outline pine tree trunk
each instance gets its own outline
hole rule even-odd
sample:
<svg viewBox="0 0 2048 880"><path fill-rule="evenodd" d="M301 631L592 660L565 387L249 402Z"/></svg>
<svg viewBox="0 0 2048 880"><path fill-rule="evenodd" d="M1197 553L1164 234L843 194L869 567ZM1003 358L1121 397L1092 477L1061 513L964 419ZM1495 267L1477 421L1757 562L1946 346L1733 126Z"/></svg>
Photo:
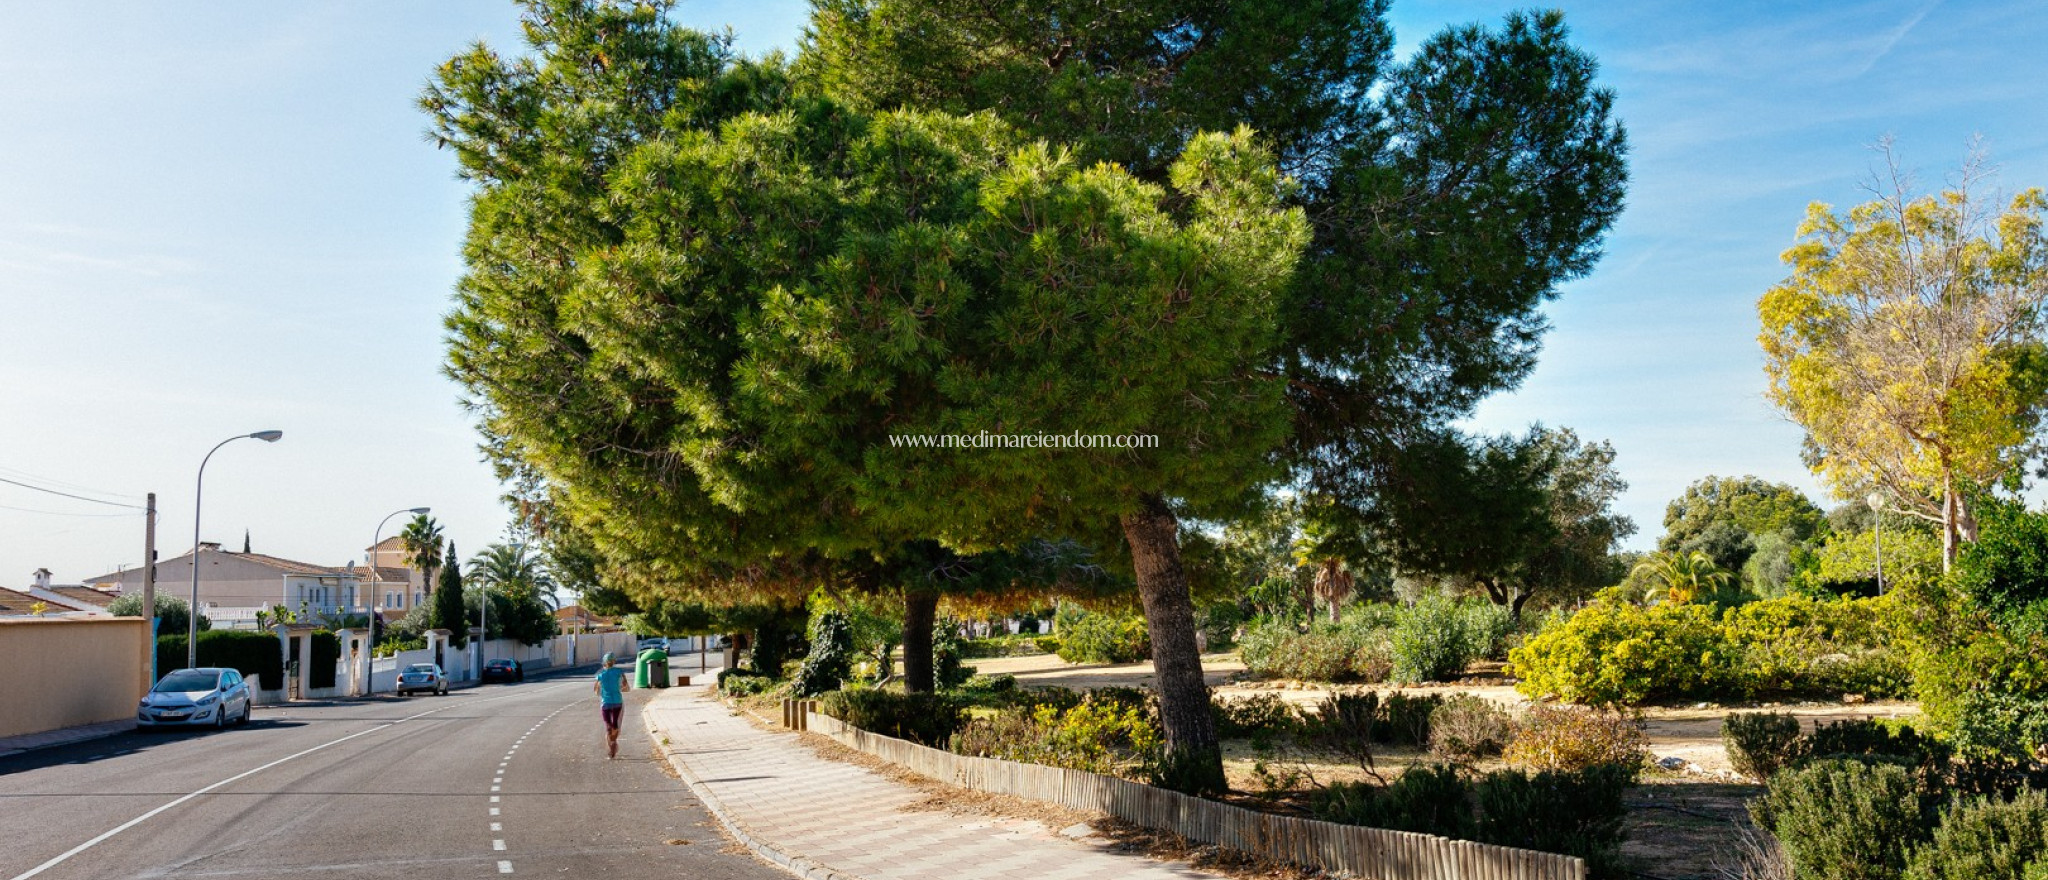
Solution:
<svg viewBox="0 0 2048 880"><path fill-rule="evenodd" d="M1191 794L1217 793L1226 790L1219 744L1201 667L1189 584L1181 562L1176 518L1159 496L1144 496L1141 508L1120 518L1129 545L1150 636L1165 744L1158 782L1167 787Z"/></svg>
<svg viewBox="0 0 2048 880"><path fill-rule="evenodd" d="M934 594L911 592L906 595L906 611L902 634L904 650L903 673L906 691L912 693L929 693L935 691L935 680L933 666L933 631L938 597Z"/></svg>

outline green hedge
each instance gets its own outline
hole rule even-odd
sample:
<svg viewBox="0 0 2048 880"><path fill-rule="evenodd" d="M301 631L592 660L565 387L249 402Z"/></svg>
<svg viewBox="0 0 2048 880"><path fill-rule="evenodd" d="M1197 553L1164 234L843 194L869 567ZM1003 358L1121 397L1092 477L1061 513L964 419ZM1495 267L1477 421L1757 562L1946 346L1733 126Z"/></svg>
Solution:
<svg viewBox="0 0 2048 880"><path fill-rule="evenodd" d="M336 686L337 668L340 656L340 644L338 636L331 631L321 630L311 634L310 659L311 665L309 686L313 688L331 688Z"/></svg>
<svg viewBox="0 0 2048 880"><path fill-rule="evenodd" d="M284 681L282 653L278 637L271 633L243 631L216 630L199 633L197 656L199 667L232 667L246 676L260 676L262 686L269 689L280 687ZM187 666L187 638L182 635L159 636L157 647L158 676Z"/></svg>

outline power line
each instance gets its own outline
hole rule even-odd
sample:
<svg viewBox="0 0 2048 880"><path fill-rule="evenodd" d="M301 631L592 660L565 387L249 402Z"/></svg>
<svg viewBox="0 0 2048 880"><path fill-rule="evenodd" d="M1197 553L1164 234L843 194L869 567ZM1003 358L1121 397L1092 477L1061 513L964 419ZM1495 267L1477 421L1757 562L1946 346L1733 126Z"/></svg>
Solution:
<svg viewBox="0 0 2048 880"><path fill-rule="evenodd" d="M97 499L34 485L0 476L0 483L7 483L36 491L88 502L111 506L127 508L135 510L146 510L144 506Z"/></svg>
<svg viewBox="0 0 2048 880"><path fill-rule="evenodd" d="M139 513L82 513L44 510L0 505L0 510L12 511L26 513L59 516L94 518L129 518L143 515Z"/></svg>

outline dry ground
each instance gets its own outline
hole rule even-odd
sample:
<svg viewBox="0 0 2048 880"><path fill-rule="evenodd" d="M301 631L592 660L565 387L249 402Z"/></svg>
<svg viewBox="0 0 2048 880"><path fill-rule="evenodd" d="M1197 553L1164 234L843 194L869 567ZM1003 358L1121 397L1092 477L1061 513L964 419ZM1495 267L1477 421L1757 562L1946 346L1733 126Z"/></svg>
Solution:
<svg viewBox="0 0 2048 880"><path fill-rule="evenodd" d="M1752 833L1744 804L1762 790L1733 773L1720 738L1721 719L1731 712L1777 711L1797 715L1809 729L1818 722L1866 717L1899 718L1918 715L1917 705L1901 702L1848 703L1807 701L1726 706L1711 704L1647 707L1642 712L1650 751L1658 758L1675 757L1688 761L1685 771L1652 771L1629 797L1628 839L1623 848L1638 876L1671 880L1706 880L1723 877L1722 867L1733 865L1740 835ZM983 674L1015 674L1021 686L1056 686L1081 689L1109 686L1151 686L1150 664L1074 665L1049 655L969 660ZM1257 793L1291 772L1307 772L1319 783L1364 777L1358 769L1256 751L1244 742L1230 742L1225 747L1226 771L1235 790ZM1313 705L1329 693L1329 684L1254 680L1234 654L1211 654L1202 659L1208 682L1223 698L1274 692L1292 704ZM1475 665L1469 677L1457 683L1409 687L1377 685L1359 687L1412 694L1472 693L1516 709L1532 702L1516 691L1497 663ZM1389 749L1376 757L1379 773L1390 778L1407 765L1428 758L1415 749Z"/></svg>

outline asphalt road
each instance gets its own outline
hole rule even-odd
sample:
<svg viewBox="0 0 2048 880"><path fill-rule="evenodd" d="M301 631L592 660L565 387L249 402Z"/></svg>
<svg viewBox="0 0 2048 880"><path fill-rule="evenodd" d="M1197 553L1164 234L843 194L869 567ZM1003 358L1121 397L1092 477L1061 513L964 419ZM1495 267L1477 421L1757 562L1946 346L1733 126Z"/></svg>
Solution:
<svg viewBox="0 0 2048 880"><path fill-rule="evenodd" d="M641 692L630 692L618 761L605 760L601 726L586 672L427 696L258 709L251 726L219 732L137 732L0 759L0 880L163 877L448 878L527 876L785 880L787 873L727 847L709 815L657 759L636 711Z"/></svg>

